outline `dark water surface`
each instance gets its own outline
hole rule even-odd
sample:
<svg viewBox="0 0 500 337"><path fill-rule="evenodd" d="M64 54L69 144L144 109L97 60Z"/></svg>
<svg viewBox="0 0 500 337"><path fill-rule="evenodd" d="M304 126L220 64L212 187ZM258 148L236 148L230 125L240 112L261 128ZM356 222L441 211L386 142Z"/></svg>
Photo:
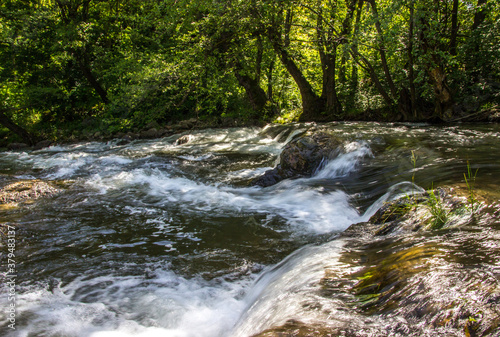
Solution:
<svg viewBox="0 0 500 337"><path fill-rule="evenodd" d="M0 154L0 183L24 179L39 179L53 182L63 190L59 195L15 208L0 208L0 222L16 227L17 297L16 331L1 328L0 335L15 336L249 336L291 320L313 325L352 320L360 335L405 335L404 330L388 328L397 326L397 311L394 307L386 320L374 319L372 313L342 314L343 301L337 301L331 293L319 299L316 290L326 273L354 273L362 267L367 269L366 252L378 263L409 247L398 241L392 254L374 244L363 253L342 254L347 241L335 238L351 224L366 221L382 204L384 195L398 183L413 181L423 188L449 186L466 190L464 178L468 165L477 176L475 186L479 194L494 205L500 198L500 127L496 125L438 127L423 125L402 125L367 123L327 124L330 130L346 143L347 153L328 163L311 178L286 181L268 188L249 187L248 182L275 165L281 149L288 140L312 126L307 124L261 128L242 128L193 131L187 144L175 145L179 135L156 140L139 141L123 144L119 141L82 143L26 152L7 152ZM423 255L422 264L435 263L435 274L427 274L429 279L407 285L406 291L426 282L437 284L436 292L450 286L439 282L440 273L450 273L460 266L477 266L475 279L489 281L488 294L474 294L491 300L492 293L499 292L500 241L498 220L492 220L463 232L470 238L460 245L454 231L448 234L452 239L420 236L412 242L438 254ZM447 337L457 332L443 327L407 331L432 331ZM431 326L430 317L423 315L423 323L405 322L406 326ZM462 283L453 286L467 290L467 272ZM6 246L2 241L2 269L5 265ZM303 303L320 303L322 310L315 309ZM2 327L7 325L7 313L1 312ZM8 306L6 295L0 300Z"/></svg>

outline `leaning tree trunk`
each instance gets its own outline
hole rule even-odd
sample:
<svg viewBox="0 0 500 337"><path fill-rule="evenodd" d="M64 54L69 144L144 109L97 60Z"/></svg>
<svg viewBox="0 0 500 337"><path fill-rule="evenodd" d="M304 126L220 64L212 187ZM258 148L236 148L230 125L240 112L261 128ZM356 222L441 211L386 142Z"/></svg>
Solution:
<svg viewBox="0 0 500 337"><path fill-rule="evenodd" d="M25 143L26 142L29 145L34 145L36 141L34 136L31 134L26 130L13 122L9 117L5 115L3 111L0 111L0 123L14 133L21 137Z"/></svg>
<svg viewBox="0 0 500 337"><path fill-rule="evenodd" d="M264 108L267 102L267 96L265 91L261 88L257 79L254 79L249 76L241 74L237 68L234 72L236 78L238 82L245 90L247 98L252 108L256 112L261 112Z"/></svg>
<svg viewBox="0 0 500 337"><path fill-rule="evenodd" d="M288 72L291 75L298 87L301 95L302 105L302 113L298 120L302 121L318 121L325 117L321 113L325 111L325 100L317 95L314 91L311 85L305 77L287 50L287 47L289 43L289 31L291 24L291 15L288 11L285 26L285 38L283 42L280 35L275 27L269 27L267 33L273 47L281 62Z"/></svg>
<svg viewBox="0 0 500 337"><path fill-rule="evenodd" d="M109 103L109 99L108 99L106 90L103 88L94 75L91 70L88 64L86 56L77 56L76 59L82 73L87 80L91 86L99 96L103 102L103 103L107 104Z"/></svg>
<svg viewBox="0 0 500 337"><path fill-rule="evenodd" d="M256 57L255 68L254 72L256 77L252 78L252 77L243 73L243 66L240 61L236 60L233 63L233 67L235 76L238 82L245 90L247 98L254 112L258 113L262 113L268 100L268 97L265 91L260 87L261 69L263 55L263 51L262 40L259 34L257 40L257 44L258 48Z"/></svg>
<svg viewBox="0 0 500 337"><path fill-rule="evenodd" d="M282 63L294 80L298 87L301 95L302 105L302 109L303 111L299 119L301 121L316 121L321 118L321 114L319 114L325 110L325 100L320 97L314 92L312 87L294 61L285 49L282 48L277 41L273 41L273 47L280 59Z"/></svg>

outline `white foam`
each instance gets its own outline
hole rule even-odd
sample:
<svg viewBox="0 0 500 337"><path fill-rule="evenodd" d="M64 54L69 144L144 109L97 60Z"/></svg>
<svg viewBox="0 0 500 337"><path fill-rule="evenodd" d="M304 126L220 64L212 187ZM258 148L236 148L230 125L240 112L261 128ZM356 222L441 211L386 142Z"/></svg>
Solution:
<svg viewBox="0 0 500 337"><path fill-rule="evenodd" d="M258 198L259 206L267 210L272 213L277 213L286 219L296 230L313 232L318 233L325 233L333 231L342 231L353 223L358 221L359 215L355 209L349 203L349 196L342 191L325 192L322 187L302 186L299 179L294 181L284 181L272 189L265 191Z"/></svg>
<svg viewBox="0 0 500 337"><path fill-rule="evenodd" d="M213 157L213 154L209 153L210 154L200 155L202 156L187 155L183 155L177 157L188 161L196 161L198 162L205 161Z"/></svg>
<svg viewBox="0 0 500 337"><path fill-rule="evenodd" d="M232 181L242 179L248 179L255 178L263 174L268 170L272 169L272 167L259 167L261 168L251 169L243 169L231 172L227 172L225 181Z"/></svg>
<svg viewBox="0 0 500 337"><path fill-rule="evenodd" d="M63 152L68 150L68 148L60 145L53 145L46 148L44 148L40 151L47 152Z"/></svg>
<svg viewBox="0 0 500 337"><path fill-rule="evenodd" d="M69 337L136 336L216 337L226 335L238 318L244 308L244 303L240 297L242 291L251 280L230 283L220 280L209 282L199 278L185 279L168 270L157 270L149 273L148 279L142 276L115 276L111 275L92 278L81 277L64 286L60 286L51 291L44 288L32 289L18 295L17 305L17 313L19 317L30 315L29 325L18 324L15 336L42 335L60 335Z"/></svg>
<svg viewBox="0 0 500 337"><path fill-rule="evenodd" d="M323 322L328 322L330 316L339 311L335 307L335 303L330 299L324 300L320 295L320 281L325 274L325 270L334 266L338 268L343 265L339 262L340 250L344 243L340 240L335 240L320 246L308 246L296 251L277 265L266 269L252 286L245 298L247 308L231 333L232 337L246 337L251 336L271 327L282 325L291 319L299 319L302 323ZM310 310L310 306L321 303L322 310Z"/></svg>
<svg viewBox="0 0 500 337"><path fill-rule="evenodd" d="M343 230L353 223L359 222L362 217L349 203L349 196L341 190L333 191L311 184L311 179L286 180L270 188L252 187L238 188L194 179L184 175L181 169L174 171L163 161L161 169L151 166L148 158L167 154L190 161L209 161L216 152L279 154L283 144L274 139L259 137L256 129L247 128L235 130L208 130L192 134L189 143L182 146L174 146L175 137L152 141L137 141L117 149L108 143L93 143L59 147L33 153L9 154L14 160L46 171L45 176L51 178L85 178L84 185L97 193L131 199L119 210L125 215L144 214L149 222L153 221L158 229L155 244L174 251L176 243L165 239L164 234L172 231L168 215L172 206L183 214L200 216L238 216L255 213L264 214L269 219L278 217L288 224L290 231L299 234L317 234ZM230 282L222 280L206 281L200 278L186 279L163 267L145 276L123 276L89 272L99 276L77 278L70 283L51 290L42 285L31 289L20 289L18 299L18 317L29 317L29 322L19 327L18 336L54 335L86 337L119 336L162 336L191 337L232 336L231 329L250 301L241 299L242 293L247 290L252 277L243 280ZM266 283L259 283L249 296L280 296L284 298L282 306L298 309L299 302L290 302L287 293L292 291L300 284L305 285L318 277L321 267L310 271L312 258L322 259L328 255L312 254L311 258L294 262L297 272L285 271L283 280L277 273ZM360 161L371 153L366 144L354 143L347 146L347 153L327 164L312 180L334 178L355 170ZM250 179L268 168L238 170L230 173L217 172L216 180ZM110 250L142 245L146 242L137 237L138 242L108 243L100 248ZM180 238L195 241L201 240L195 234L180 229L174 233ZM140 168L134 165L137 157L146 158ZM278 322L289 315L284 311L272 322ZM273 291L263 290L271 284L276 284ZM267 314L259 308L257 317Z"/></svg>
<svg viewBox="0 0 500 337"><path fill-rule="evenodd" d="M405 196L417 195L425 192L425 189L413 183L409 182L402 182L394 185L389 188L387 192L374 202L365 212L361 217L360 222L369 220L371 216L375 214L379 208L380 208L387 202L393 201Z"/></svg>
<svg viewBox="0 0 500 337"><path fill-rule="evenodd" d="M336 158L326 163L314 176L314 178L321 179L331 179L347 175L355 170L363 158L373 156L373 154L370 148L366 142L351 142L345 146L346 153L340 155Z"/></svg>
<svg viewBox="0 0 500 337"><path fill-rule="evenodd" d="M187 212L218 214L249 212L277 214L282 217L297 231L302 232L323 233L342 230L359 219L359 215L355 209L349 205L349 196L341 191L325 192L322 187L311 187L306 184L307 180L301 179L290 181L284 181L272 188L249 187L245 188L235 188L228 186L203 183L180 177L171 177L168 173L155 169L150 170L142 169L137 169L130 172L123 172L107 177L95 176L86 183L97 189L102 193L117 189L141 188L143 192L155 197L160 200L155 206L166 205L170 203L174 203Z"/></svg>
<svg viewBox="0 0 500 337"><path fill-rule="evenodd" d="M114 155L108 155L110 156L101 157L100 160L102 164L107 165L124 165L132 163L133 161L132 159L126 158L122 156Z"/></svg>

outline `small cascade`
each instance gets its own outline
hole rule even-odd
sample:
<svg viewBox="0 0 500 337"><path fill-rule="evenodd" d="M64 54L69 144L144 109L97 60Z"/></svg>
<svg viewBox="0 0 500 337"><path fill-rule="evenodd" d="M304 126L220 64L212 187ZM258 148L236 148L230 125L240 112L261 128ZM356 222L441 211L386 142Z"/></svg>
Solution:
<svg viewBox="0 0 500 337"><path fill-rule="evenodd" d="M318 295L320 288L319 282L324 275L325 268L342 264L338 261L340 248L344 245L343 240L335 240L319 246L307 246L293 253L277 265L264 271L252 286L245 299L247 306L241 318L230 335L236 337L251 336L271 327L283 325L286 321L298 317L305 323L321 322L328 319L329 315L317 310L310 310L311 306L321 306L321 302L325 302Z"/></svg>
<svg viewBox="0 0 500 337"><path fill-rule="evenodd" d="M341 154L336 158L332 160L323 162L313 176L315 179L333 179L347 175L356 170L362 160L367 157L372 157L373 154L367 142L351 142L345 146L345 153Z"/></svg>
<svg viewBox="0 0 500 337"><path fill-rule="evenodd" d="M265 188L248 184L274 165L285 144L314 126L307 124L246 128L201 130L154 140L94 142L54 146L36 151L6 152L0 156L0 177L3 185L20 180L47 181L59 192L0 208L0 223L16 228L16 331L1 331L7 337L30 336L101 337L105 336L240 337L298 329L305 335L321 336L327 333L349 336L448 336L472 329L488 336L498 334L499 258L498 186L500 174L498 132L494 126L459 126L451 128L365 123L337 123L324 126L344 144L345 151L333 160L324 160L311 178L286 179ZM472 218L470 203L452 215L467 218L439 231L421 231L409 221L408 230L369 237L362 226L386 203L404 196L423 194L433 186L450 185L467 192L463 179L468 160L478 172L475 186L495 200L491 209L482 204ZM1 311L0 324L5 327L9 317ZM5 282L1 282L0 293L8 292ZM0 296L0 305L9 305L5 296ZM0 248L4 250L7 244L3 235Z"/></svg>

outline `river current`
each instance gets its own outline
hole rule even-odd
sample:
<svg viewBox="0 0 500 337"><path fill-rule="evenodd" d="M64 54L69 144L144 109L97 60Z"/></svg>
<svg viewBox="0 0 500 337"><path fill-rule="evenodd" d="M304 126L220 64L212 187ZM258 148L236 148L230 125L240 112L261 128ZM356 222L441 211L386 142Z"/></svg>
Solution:
<svg viewBox="0 0 500 337"><path fill-rule="evenodd" d="M66 336L70 337L135 336L212 337L251 336L293 320L309 324L324 324L343 315L337 301L319 296L317 290L326 270L341 269L345 261L339 258L345 241L337 236L351 225L368 220L387 200L416 189L446 186L465 188L464 174L469 168L477 173L476 185L491 202L498 202L500 181L500 129L497 125L445 126L362 123L332 123L325 126L345 143L346 153L323 165L312 177L285 181L267 188L249 185L252 180L276 165L281 150L287 142L314 126L307 124L253 128L214 129L194 131L153 140L93 142L54 146L36 151L0 153L0 181L3 185L19 179L38 179L50 182L62 190L56 195L17 207L0 208L0 223L17 227L16 234L16 330L8 331L8 313L0 312L1 336ZM497 221L490 246L493 259L489 270L499 283L500 240ZM5 286L3 282L0 303L8 307ZM321 302L322 311L303 303ZM2 269L6 259L6 245L2 243ZM371 321L369 326L384 326L383 321ZM344 316L345 320L361 318L357 316ZM183 135L187 142L176 142Z"/></svg>

